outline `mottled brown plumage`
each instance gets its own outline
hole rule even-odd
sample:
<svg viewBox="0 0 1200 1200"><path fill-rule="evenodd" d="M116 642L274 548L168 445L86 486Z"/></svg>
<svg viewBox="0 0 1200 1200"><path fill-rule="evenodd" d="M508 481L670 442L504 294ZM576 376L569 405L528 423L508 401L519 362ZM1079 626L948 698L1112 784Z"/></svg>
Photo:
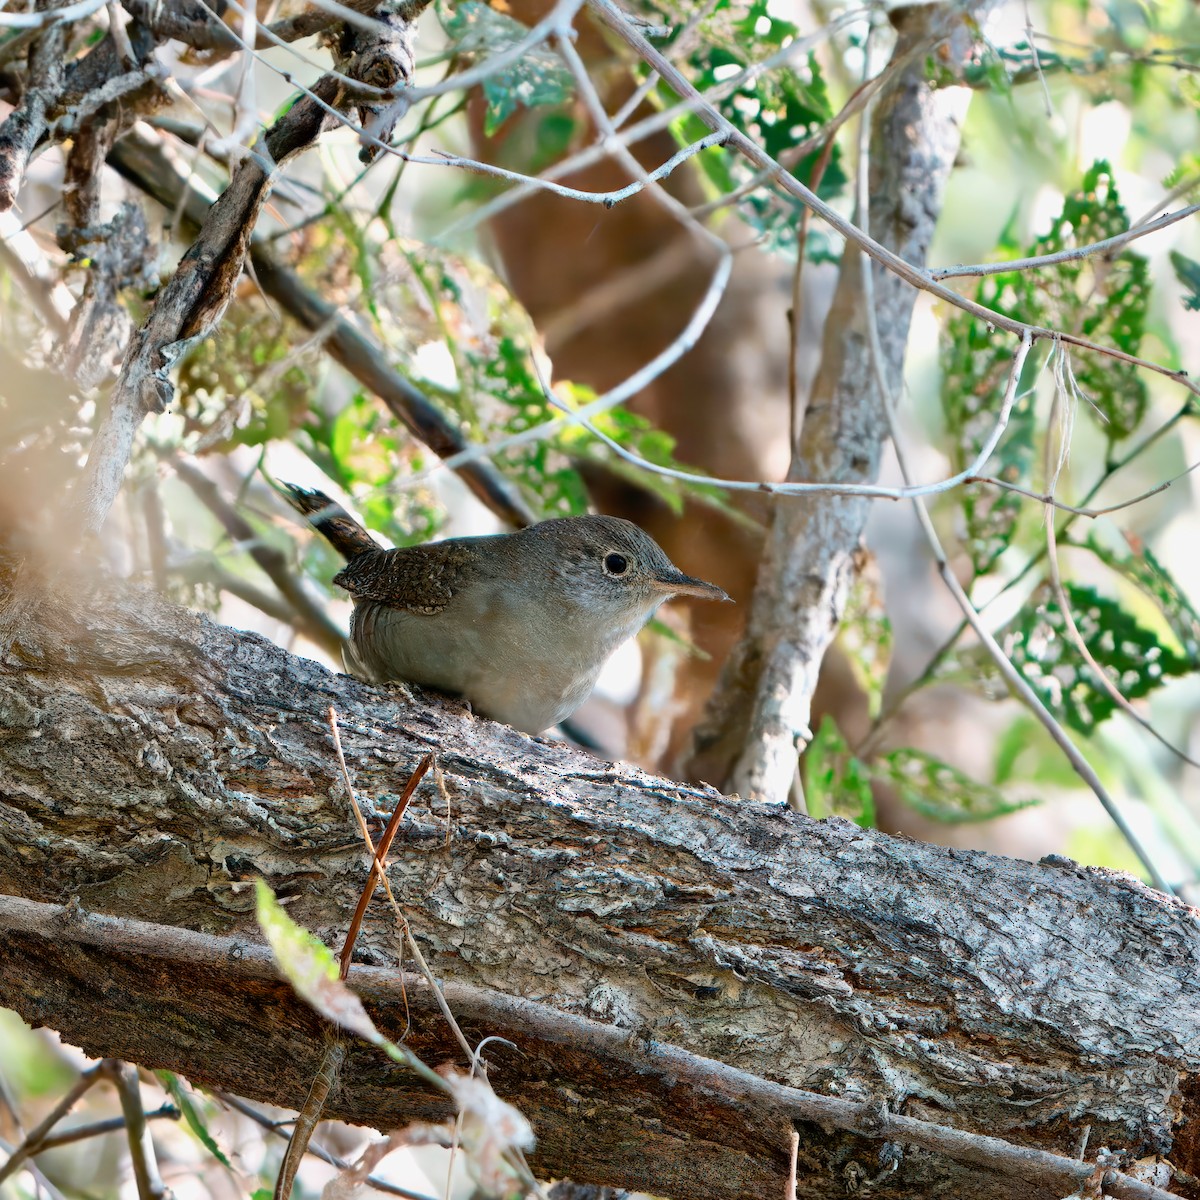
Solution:
<svg viewBox="0 0 1200 1200"><path fill-rule="evenodd" d="M616 646L637 632L666 598L681 594L728 600L721 588L681 573L650 537L630 522L600 515L550 520L512 534L453 539L417 547L383 550L349 514L322 494L287 485L291 500L349 561L334 580L355 598L350 640L363 673L377 681L406 680L464 696L478 712L530 732L539 732L566 718L586 699L604 662Z"/></svg>

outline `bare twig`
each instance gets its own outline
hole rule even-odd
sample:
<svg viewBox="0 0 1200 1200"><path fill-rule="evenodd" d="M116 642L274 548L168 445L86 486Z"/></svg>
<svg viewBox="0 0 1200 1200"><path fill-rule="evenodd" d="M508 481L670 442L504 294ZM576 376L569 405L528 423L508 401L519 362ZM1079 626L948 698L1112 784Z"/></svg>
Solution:
<svg viewBox="0 0 1200 1200"><path fill-rule="evenodd" d="M284 554L264 541L239 512L223 498L216 484L197 467L183 458L173 456L167 460L177 475L218 520L235 543L245 550L276 586L290 607L290 618L302 632L336 660L340 658L344 640L343 633L317 601L310 596L302 580L291 569Z"/></svg>
<svg viewBox="0 0 1200 1200"><path fill-rule="evenodd" d="M113 1066L111 1078L117 1091L124 1117L131 1159L139 1200L164 1200L168 1193L159 1173L153 1144L142 1105L137 1067L126 1062Z"/></svg>
<svg viewBox="0 0 1200 1200"><path fill-rule="evenodd" d="M112 1060L103 1060L81 1073L78 1079L44 1119L28 1133L0 1168L0 1183L11 1176L23 1163L26 1159L37 1153L45 1138L57 1122L67 1115L76 1102L99 1080L109 1077Z"/></svg>
<svg viewBox="0 0 1200 1200"><path fill-rule="evenodd" d="M287 1139L290 1135L281 1127L281 1123L268 1117L254 1106L240 1098L221 1091L214 1091L213 1095L221 1102L245 1116L276 1137ZM434 1200L434 1198L402 1187L371 1174L366 1181L374 1189L383 1193L400 1197L404 1200ZM310 1142L305 1152L341 1170L349 1170L352 1166L351 1162L334 1154L319 1144Z"/></svg>
<svg viewBox="0 0 1200 1200"><path fill-rule="evenodd" d="M40 1143L39 1152L74 1143L125 1129L127 1125L126 1118L122 1116L94 1122L46 1136ZM170 1103L165 1103L158 1108L144 1112L143 1116L145 1121L164 1120L178 1121L182 1115L179 1109Z"/></svg>
<svg viewBox="0 0 1200 1200"><path fill-rule="evenodd" d="M385 867L387 854L405 812L419 784L432 764L433 754L426 754L412 772L393 810L384 833L377 846L373 844L355 796L342 748L335 709L330 707L329 720L339 764L349 799L359 825L360 832L372 855L371 869L346 935L340 957L340 978L345 979L348 975L354 948L365 912L378 881L386 881Z"/></svg>
<svg viewBox="0 0 1200 1200"><path fill-rule="evenodd" d="M56 23L37 35L30 57L29 83L19 105L0 124L0 213L9 210L16 201L32 151L45 131L50 110L57 101L62 88L65 71L65 36L63 23ZM68 11L61 9L29 14L41 23L41 18Z"/></svg>
<svg viewBox="0 0 1200 1200"><path fill-rule="evenodd" d="M1063 250L1055 253L993 263L928 269L929 278L935 280L964 276L975 277L1028 270L1065 262L1077 261L1096 255L1109 255L1141 237L1165 228L1200 212L1200 204L1193 204L1175 212L1166 214L1154 220L1133 225L1122 233L1109 238Z"/></svg>

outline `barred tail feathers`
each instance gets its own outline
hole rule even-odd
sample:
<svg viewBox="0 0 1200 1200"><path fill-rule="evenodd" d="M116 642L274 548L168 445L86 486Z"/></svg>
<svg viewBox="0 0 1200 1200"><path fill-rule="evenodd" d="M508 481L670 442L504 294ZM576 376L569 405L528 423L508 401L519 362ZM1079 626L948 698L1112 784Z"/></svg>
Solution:
<svg viewBox="0 0 1200 1200"><path fill-rule="evenodd" d="M348 562L365 553L382 549L365 529L338 504L320 491L283 482L282 486L291 505L313 525Z"/></svg>

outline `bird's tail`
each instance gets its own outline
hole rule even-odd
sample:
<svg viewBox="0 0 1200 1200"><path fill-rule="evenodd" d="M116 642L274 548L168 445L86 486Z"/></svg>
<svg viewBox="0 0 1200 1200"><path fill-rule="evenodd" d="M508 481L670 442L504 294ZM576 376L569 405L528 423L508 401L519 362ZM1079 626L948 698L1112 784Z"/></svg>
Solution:
<svg viewBox="0 0 1200 1200"><path fill-rule="evenodd" d="M348 562L367 552L377 551L382 548L359 523L337 503L321 492L281 481L286 497L295 509L307 518L310 522Z"/></svg>

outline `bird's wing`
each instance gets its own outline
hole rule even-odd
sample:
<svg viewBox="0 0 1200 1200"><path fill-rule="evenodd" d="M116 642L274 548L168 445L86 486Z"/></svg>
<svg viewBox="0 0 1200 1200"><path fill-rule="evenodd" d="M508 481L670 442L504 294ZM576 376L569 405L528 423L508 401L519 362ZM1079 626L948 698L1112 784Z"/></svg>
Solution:
<svg viewBox="0 0 1200 1200"><path fill-rule="evenodd" d="M470 554L449 543L374 551L357 556L335 576L333 582L351 593L357 600L373 602L413 612L432 614L441 612L453 598L467 575L470 561Z"/></svg>

